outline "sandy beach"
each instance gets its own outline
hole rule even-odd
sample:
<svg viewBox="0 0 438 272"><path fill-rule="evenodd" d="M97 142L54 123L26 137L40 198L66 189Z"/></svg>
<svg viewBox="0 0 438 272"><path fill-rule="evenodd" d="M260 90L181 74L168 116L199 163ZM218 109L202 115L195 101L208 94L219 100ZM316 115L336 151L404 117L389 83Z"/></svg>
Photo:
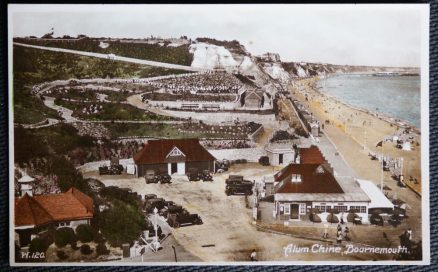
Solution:
<svg viewBox="0 0 438 272"><path fill-rule="evenodd" d="M333 141L346 160L360 177L380 183L381 169L380 163L376 160L372 160L368 153L373 152L377 154L382 154L382 147L376 147L377 143L394 134L398 129L397 124L393 121L382 115L367 112L347 105L319 91L316 86L318 78L311 78L298 81L293 86L290 84L289 89L296 98L306 104L317 119L324 123L324 131L329 138ZM396 143L389 141L384 142L383 147L383 153L387 156L394 158L399 157L403 157L403 172L406 184L421 195L421 139L417 130L414 134L414 143L411 151L406 151L396 148ZM397 186L395 181L388 172L384 172L384 184L392 188ZM417 179L418 184L410 181L410 176Z"/></svg>

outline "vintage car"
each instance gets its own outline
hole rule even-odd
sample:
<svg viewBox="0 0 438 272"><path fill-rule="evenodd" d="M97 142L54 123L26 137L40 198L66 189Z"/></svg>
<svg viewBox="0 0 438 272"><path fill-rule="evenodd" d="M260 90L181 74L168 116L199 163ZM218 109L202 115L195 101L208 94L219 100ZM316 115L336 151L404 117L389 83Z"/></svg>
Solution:
<svg viewBox="0 0 438 272"><path fill-rule="evenodd" d="M122 165L113 165L109 167L105 165L104 166L100 166L98 170L99 170L99 175L118 175L122 174L122 173L124 169Z"/></svg>
<svg viewBox="0 0 438 272"><path fill-rule="evenodd" d="M160 183L162 184L167 183L171 183L171 176L166 173L157 173L157 174L153 171L147 171L145 176L145 180L146 184L153 183Z"/></svg>
<svg viewBox="0 0 438 272"><path fill-rule="evenodd" d="M198 214L190 214L188 211L184 210L180 213L170 214L169 213L167 222L168 222L170 226L174 228L178 228L182 226L193 225L199 225L203 224L203 222L201 218Z"/></svg>
<svg viewBox="0 0 438 272"><path fill-rule="evenodd" d="M165 203L163 198L151 198L153 199L148 199L145 203L144 207L146 212L151 213L153 212L154 208L157 208L158 211L164 208Z"/></svg>
<svg viewBox="0 0 438 272"><path fill-rule="evenodd" d="M216 162L216 172L220 173L223 172L228 171L229 167L230 167L230 163L229 161L224 159L225 160L217 161Z"/></svg>
<svg viewBox="0 0 438 272"><path fill-rule="evenodd" d="M253 182L246 180L243 179L243 176L235 175L229 175L229 176L226 180L226 186L225 193L228 195L234 195L238 194L251 195L253 192Z"/></svg>
<svg viewBox="0 0 438 272"><path fill-rule="evenodd" d="M189 181L200 181L201 179L201 175L198 171L197 169L193 168L189 168L188 173L187 171L187 176Z"/></svg>
<svg viewBox="0 0 438 272"><path fill-rule="evenodd" d="M264 166L268 166L270 165L269 158L268 156L261 156L259 159L259 164L263 165Z"/></svg>
<svg viewBox="0 0 438 272"><path fill-rule="evenodd" d="M200 173L200 177L203 182L208 181L213 181L213 177L212 176L208 170L204 170L204 171Z"/></svg>

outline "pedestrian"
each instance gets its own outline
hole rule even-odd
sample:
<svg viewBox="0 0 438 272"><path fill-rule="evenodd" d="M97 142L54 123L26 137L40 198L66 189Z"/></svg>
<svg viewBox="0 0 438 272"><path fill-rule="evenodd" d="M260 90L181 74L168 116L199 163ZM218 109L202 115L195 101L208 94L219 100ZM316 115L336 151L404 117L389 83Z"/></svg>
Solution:
<svg viewBox="0 0 438 272"><path fill-rule="evenodd" d="M327 239L328 237L328 225L326 224L324 224L324 226L323 239Z"/></svg>
<svg viewBox="0 0 438 272"><path fill-rule="evenodd" d="M410 227L407 231L407 238L410 240L408 241L412 241L412 231Z"/></svg>
<svg viewBox="0 0 438 272"><path fill-rule="evenodd" d="M257 254L255 249L254 248L250 256L251 261L257 261Z"/></svg>
<svg viewBox="0 0 438 272"><path fill-rule="evenodd" d="M338 233L337 237L336 241L337 239L337 244L341 244L342 242L342 234L340 233Z"/></svg>
<svg viewBox="0 0 438 272"><path fill-rule="evenodd" d="M348 237L349 231L349 229L347 225L344 230L345 240L347 241L351 239Z"/></svg>
<svg viewBox="0 0 438 272"><path fill-rule="evenodd" d="M342 231L342 228L340 224L338 224L337 229L338 232Z"/></svg>
<svg viewBox="0 0 438 272"><path fill-rule="evenodd" d="M340 220L340 222L343 226L344 222L343 215L345 214L341 213Z"/></svg>

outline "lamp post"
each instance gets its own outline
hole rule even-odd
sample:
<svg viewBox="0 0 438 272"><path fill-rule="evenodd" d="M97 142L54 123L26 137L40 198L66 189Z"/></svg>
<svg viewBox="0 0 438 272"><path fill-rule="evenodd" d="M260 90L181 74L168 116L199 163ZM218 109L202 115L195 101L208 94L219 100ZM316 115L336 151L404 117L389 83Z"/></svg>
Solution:
<svg viewBox="0 0 438 272"><path fill-rule="evenodd" d="M160 245L159 241L158 240L158 209L155 207L153 211L154 215L153 226L154 224L155 235L153 239L154 251L157 252Z"/></svg>

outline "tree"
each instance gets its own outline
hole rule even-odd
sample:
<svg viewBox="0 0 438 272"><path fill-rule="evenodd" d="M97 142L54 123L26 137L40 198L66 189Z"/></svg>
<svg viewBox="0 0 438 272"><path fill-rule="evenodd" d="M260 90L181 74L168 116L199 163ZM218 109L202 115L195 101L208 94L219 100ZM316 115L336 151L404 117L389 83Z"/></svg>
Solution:
<svg viewBox="0 0 438 272"><path fill-rule="evenodd" d="M138 206L131 205L118 200L113 200L113 204L111 208L106 210L99 214L98 221L99 228L104 236L112 246L120 246L125 243L131 243L140 236L141 232L146 228L146 222L143 214Z"/></svg>
<svg viewBox="0 0 438 272"><path fill-rule="evenodd" d="M67 245L67 244L71 244L77 241L76 236L72 228L67 227L63 227L56 230L55 235L55 243L57 247L63 247Z"/></svg>
<svg viewBox="0 0 438 272"><path fill-rule="evenodd" d="M94 237L94 231L90 225L84 224L80 224L76 229L76 235L78 240L84 243L90 242L93 241Z"/></svg>

